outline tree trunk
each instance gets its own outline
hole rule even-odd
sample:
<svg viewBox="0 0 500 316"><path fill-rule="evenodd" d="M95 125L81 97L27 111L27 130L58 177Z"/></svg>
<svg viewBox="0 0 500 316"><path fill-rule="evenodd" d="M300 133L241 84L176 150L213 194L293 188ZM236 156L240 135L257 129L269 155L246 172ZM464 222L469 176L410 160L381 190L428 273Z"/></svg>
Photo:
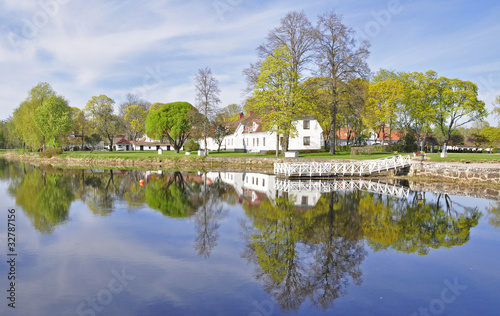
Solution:
<svg viewBox="0 0 500 316"><path fill-rule="evenodd" d="M276 157L279 157L279 135L276 131Z"/></svg>
<svg viewBox="0 0 500 316"><path fill-rule="evenodd" d="M113 151L113 138L112 137L108 137L108 139L110 142L110 144L109 151Z"/></svg>
<svg viewBox="0 0 500 316"><path fill-rule="evenodd" d="M204 137L204 154L206 157L208 153L207 152L207 137L205 132ZM220 146L219 147L220 149Z"/></svg>
<svg viewBox="0 0 500 316"><path fill-rule="evenodd" d="M336 124L337 106L335 98L336 98L336 92L335 88L332 87L333 100L332 101L330 107L331 120L330 127L330 154L333 155L335 154L336 140L337 139L336 132Z"/></svg>
<svg viewBox="0 0 500 316"><path fill-rule="evenodd" d="M82 129L82 133L81 138L82 136L81 151L85 150L84 149L84 133Z"/></svg>

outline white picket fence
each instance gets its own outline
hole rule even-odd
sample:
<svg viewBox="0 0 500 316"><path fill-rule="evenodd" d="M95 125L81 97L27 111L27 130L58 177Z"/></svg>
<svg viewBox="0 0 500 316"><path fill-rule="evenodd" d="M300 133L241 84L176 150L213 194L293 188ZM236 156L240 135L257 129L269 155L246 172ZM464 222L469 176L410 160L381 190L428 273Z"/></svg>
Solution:
<svg viewBox="0 0 500 316"><path fill-rule="evenodd" d="M397 197L408 198L410 193L410 189L402 186L367 180L356 179L344 180L327 180L323 181L319 180L306 180L308 181L300 180L296 181L287 179L276 179L275 186L276 190L287 192L311 192L326 193L340 191L348 191L357 190L366 191L374 193Z"/></svg>
<svg viewBox="0 0 500 316"><path fill-rule="evenodd" d="M383 172L394 169L404 168L411 165L410 155L406 156L397 155L392 157L373 160L352 160L348 162L315 162L293 163L274 163L274 174L278 176L293 177L336 176L360 176Z"/></svg>

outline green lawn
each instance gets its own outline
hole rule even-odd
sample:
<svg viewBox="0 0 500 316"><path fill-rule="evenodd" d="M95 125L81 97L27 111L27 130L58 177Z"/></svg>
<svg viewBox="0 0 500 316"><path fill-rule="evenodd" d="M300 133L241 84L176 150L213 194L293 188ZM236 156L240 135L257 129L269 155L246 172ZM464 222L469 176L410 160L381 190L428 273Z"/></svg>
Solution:
<svg viewBox="0 0 500 316"><path fill-rule="evenodd" d="M184 157L195 160L199 158L196 153L187 156L184 151L177 154L173 151L164 151L162 155L158 155L157 151L117 151L113 152L101 151L96 151L92 152L86 151L74 151L72 152L65 152L58 157L64 158L83 158L106 159L138 159L173 158L171 159ZM447 158L440 158L440 153L427 153L426 155L431 158L431 161L445 161L449 162L453 161L458 162L465 161L476 162L498 160L500 161L500 154L463 153L449 153ZM350 152L344 151L332 156L325 152L315 153L300 153L299 158L306 158L331 159L349 159L357 160L378 159L392 156L392 153L374 153L370 155L360 155L353 157L350 156ZM214 151L209 153L209 157L275 157L275 154L259 154L243 153L228 151L222 151L219 153ZM0 155L9 151L22 152L22 150L12 150L0 149ZM400 153L403 155L409 155L413 156L413 153Z"/></svg>
<svg viewBox="0 0 500 316"><path fill-rule="evenodd" d="M493 154L471 153L448 153L448 158L441 158L439 153L427 153L426 156L431 158L431 161L459 162L464 161L477 162L486 161L499 160L500 163L500 154Z"/></svg>
<svg viewBox="0 0 500 316"><path fill-rule="evenodd" d="M85 151L75 151L73 152L65 152L59 156L63 158L67 157L74 158L117 159L117 158L128 159L139 159L166 158L185 157L193 159L198 158L197 154L193 152L190 156L185 155L185 152L181 152L177 154L173 151L164 151L162 155L160 155L155 151L114 151L116 152L98 151L91 152ZM317 153L301 153L299 157L304 158L315 158L338 159L378 159L392 156L392 153L375 153L371 155L364 155L353 157L351 157L349 152L338 152L336 155L332 156L325 152ZM211 151L208 157L275 157L275 154L262 154L244 153L228 151L220 151L222 152Z"/></svg>

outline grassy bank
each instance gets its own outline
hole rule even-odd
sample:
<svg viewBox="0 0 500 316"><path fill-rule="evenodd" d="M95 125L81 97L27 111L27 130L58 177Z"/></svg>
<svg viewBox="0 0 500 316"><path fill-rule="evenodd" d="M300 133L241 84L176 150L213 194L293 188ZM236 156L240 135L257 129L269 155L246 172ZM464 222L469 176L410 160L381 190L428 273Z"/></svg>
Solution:
<svg viewBox="0 0 500 316"><path fill-rule="evenodd" d="M201 158L195 153L186 156L184 152L176 153L173 151L163 151L162 156L155 151L116 151L112 152L102 151L96 151L92 152L86 151L68 151L59 155L58 158L72 158L95 159L126 159L131 160L170 159L174 160L183 159L201 160ZM500 154L463 153L449 153L447 158L441 158L439 153L429 153L425 156L430 157L430 161L441 162L485 162L498 160L500 163ZM378 159L392 156L392 153L385 152L379 153L374 153L370 155L360 155L352 157L349 152L345 151L343 152L337 152L334 156L330 155L326 152L304 153L300 153L299 158L322 159L336 159L357 160ZM240 158L247 157L264 157L273 158L276 154L261 154L243 153L228 151L215 152L210 152L209 157L236 157ZM12 150L0 149L0 155L10 151L21 154L23 150ZM400 153L403 155L409 155L413 156L413 153Z"/></svg>
<svg viewBox="0 0 500 316"><path fill-rule="evenodd" d="M82 158L105 159L130 159L134 160L139 159L152 159L161 158L165 159L172 158L172 159L179 158L199 159L196 153L189 155L185 155L185 152L176 153L173 151L164 151L162 155L160 155L155 151L139 151L117 152L93 151L95 152L78 151L74 152L65 152L58 157L63 158ZM351 157L349 152L340 152L332 156L325 152L321 152L317 153L300 153L299 158L336 159L359 159L363 160L370 159L378 159L392 156L392 153L375 153L371 155L364 155L353 157ZM275 157L275 154L261 154L243 153L227 151L216 152L210 152L209 157L266 157L271 158Z"/></svg>
<svg viewBox="0 0 500 316"><path fill-rule="evenodd" d="M425 155L431 158L431 161L442 162L462 162L466 161L471 162L483 162L499 160L497 161L500 162L500 154L493 154L471 153L448 153L448 158L441 158L439 153L429 153Z"/></svg>

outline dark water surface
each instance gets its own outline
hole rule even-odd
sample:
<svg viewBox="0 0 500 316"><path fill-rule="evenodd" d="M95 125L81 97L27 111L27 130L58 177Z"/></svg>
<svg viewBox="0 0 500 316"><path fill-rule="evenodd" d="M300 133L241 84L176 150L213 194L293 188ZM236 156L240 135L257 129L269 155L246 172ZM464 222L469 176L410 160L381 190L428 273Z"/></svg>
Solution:
<svg viewBox="0 0 500 316"><path fill-rule="evenodd" d="M1 315L342 315L498 315L500 304L500 207L499 201L426 192L414 192L407 187L381 184L374 181L280 181L273 176L251 173L221 173L193 174L179 172L48 169L0 160L0 233L2 261L0 265ZM8 249L8 209L15 209L15 247ZM13 255L15 281L8 279ZM15 294L15 309L9 307L11 293ZM12 292L10 282L15 282Z"/></svg>

